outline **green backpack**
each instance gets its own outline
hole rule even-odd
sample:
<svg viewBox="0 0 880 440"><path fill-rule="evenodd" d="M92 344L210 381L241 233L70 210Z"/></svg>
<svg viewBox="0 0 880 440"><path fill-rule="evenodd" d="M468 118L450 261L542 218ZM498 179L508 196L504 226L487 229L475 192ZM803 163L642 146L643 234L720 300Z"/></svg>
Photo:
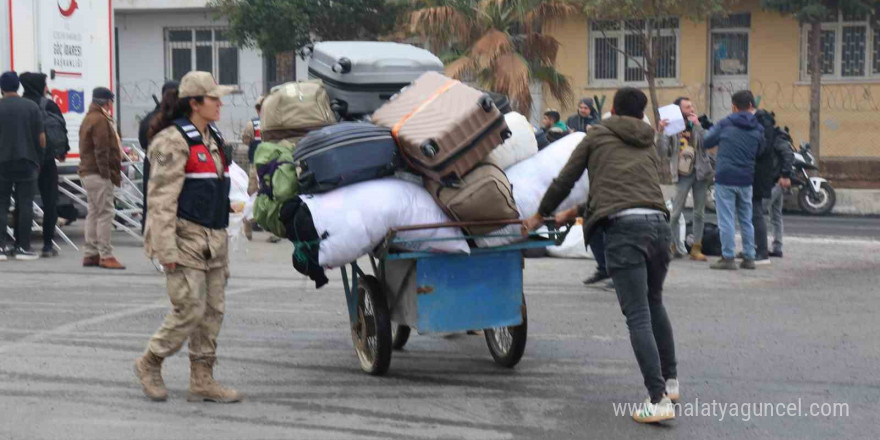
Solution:
<svg viewBox="0 0 880 440"><path fill-rule="evenodd" d="M279 237L286 237L286 228L280 218L280 211L284 203L298 195L298 182L296 169L293 162L293 152L296 146L288 140L277 142L262 142L255 151L254 162L257 169L259 188L259 192L254 205L254 218L261 227Z"/></svg>

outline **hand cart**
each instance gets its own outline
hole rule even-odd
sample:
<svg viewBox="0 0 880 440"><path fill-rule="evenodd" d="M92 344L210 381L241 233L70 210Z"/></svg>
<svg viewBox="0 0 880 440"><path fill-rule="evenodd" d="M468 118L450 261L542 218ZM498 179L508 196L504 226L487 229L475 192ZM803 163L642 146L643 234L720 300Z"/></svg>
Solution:
<svg viewBox="0 0 880 440"><path fill-rule="evenodd" d="M421 334L460 332L483 330L489 350L496 363L512 369L524 354L527 335L527 311L523 288L524 250L561 244L571 226L556 229L553 219L547 219L548 232L541 235L532 234L524 242L489 248L472 248L469 254L451 254L407 251L395 252L395 245L440 239L418 240L402 240L396 235L405 231L457 227L518 224L519 221L450 223L397 228L389 232L384 241L370 256L372 275L365 273L357 262L350 263L350 279L346 266L341 267L342 276L349 314L353 344L363 371L372 375L384 375L390 366L392 349L403 349L413 328ZM469 239L499 236L491 235L480 237L464 237Z"/></svg>

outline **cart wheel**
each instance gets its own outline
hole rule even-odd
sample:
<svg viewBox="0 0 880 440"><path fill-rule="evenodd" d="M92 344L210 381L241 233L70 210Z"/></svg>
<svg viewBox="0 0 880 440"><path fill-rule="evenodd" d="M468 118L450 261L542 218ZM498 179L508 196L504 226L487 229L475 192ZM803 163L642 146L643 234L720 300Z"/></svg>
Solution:
<svg viewBox="0 0 880 440"><path fill-rule="evenodd" d="M372 276L365 276L358 279L358 320L352 327L352 339L363 371L369 374L380 376L386 373L390 365L392 346L390 318L385 298L381 290L378 280Z"/></svg>
<svg viewBox="0 0 880 440"><path fill-rule="evenodd" d="M489 329L485 329L485 336L489 350L496 363L507 368L512 368L520 361L524 353L527 337L527 311L525 301L523 298L522 311L523 323L517 326L513 326Z"/></svg>
<svg viewBox="0 0 880 440"><path fill-rule="evenodd" d="M513 368L521 359L524 353L526 343L527 331L527 325L525 322L518 326L504 327L485 330L485 337L490 351L496 363L507 368Z"/></svg>
<svg viewBox="0 0 880 440"><path fill-rule="evenodd" d="M409 338L412 329L408 326L399 324L392 324L391 336L392 340L392 346L394 350L402 350L406 344Z"/></svg>

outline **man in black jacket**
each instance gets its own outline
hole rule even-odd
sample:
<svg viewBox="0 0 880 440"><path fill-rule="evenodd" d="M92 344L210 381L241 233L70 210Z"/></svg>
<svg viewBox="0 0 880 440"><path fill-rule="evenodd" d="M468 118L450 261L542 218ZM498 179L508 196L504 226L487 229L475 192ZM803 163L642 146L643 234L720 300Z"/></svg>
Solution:
<svg viewBox="0 0 880 440"><path fill-rule="evenodd" d="M763 109L757 111L755 115L760 124L764 127L765 146L762 153L756 159L753 189L753 212L752 219L754 227L756 248L756 265L769 265L767 226L764 215L763 201L771 197L774 186L778 183L783 190L790 187L791 183L790 179L793 160L793 152L787 134L776 126L774 114Z"/></svg>
<svg viewBox="0 0 880 440"><path fill-rule="evenodd" d="M33 202L35 189L46 141L43 125L43 118L37 105L30 101L19 96L17 92L20 87L20 81L16 72L11 71L0 74L0 91L2 95L0 102L0 261L5 261L11 257L21 260L31 260L38 259L39 255L30 249L30 235L33 218ZM14 247L7 246L7 218L11 198L14 198L17 209Z"/></svg>
<svg viewBox="0 0 880 440"><path fill-rule="evenodd" d="M46 74L41 73L25 72L19 78L24 91L23 97L32 101L39 106L43 115L44 123L47 133L47 143L39 173L37 185L41 196L43 215L43 245L41 255L44 259L59 255L53 245L54 236L58 218L57 205L59 196L58 185L58 171L56 161L64 162L70 149L67 134L66 122L58 105L51 99L46 98L48 91ZM53 122L60 130L54 134L48 129Z"/></svg>

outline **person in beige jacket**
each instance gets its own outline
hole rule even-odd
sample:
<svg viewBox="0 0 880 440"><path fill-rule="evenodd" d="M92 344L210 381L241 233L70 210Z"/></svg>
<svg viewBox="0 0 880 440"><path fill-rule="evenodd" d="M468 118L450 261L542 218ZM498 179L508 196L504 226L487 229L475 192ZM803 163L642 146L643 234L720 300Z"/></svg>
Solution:
<svg viewBox="0 0 880 440"><path fill-rule="evenodd" d="M151 170L148 188L149 209L145 231L145 248L148 256L157 259L165 269L168 294L173 307L161 326L150 340L146 352L135 361L135 371L147 396L154 400L167 400L167 391L160 372L163 360L179 351L188 339L191 371L188 401L238 402L242 397L236 390L222 387L213 379L213 367L216 361L216 341L225 312L225 288L229 274L227 231L230 207L229 194L230 185L228 169L232 154L225 148L221 134L210 124L220 119L221 97L231 92L232 88L217 85L210 73L194 71L187 74L182 78L177 96L166 96L175 103L165 103L161 108L172 109L155 118L149 134L153 137L149 147Z"/></svg>

